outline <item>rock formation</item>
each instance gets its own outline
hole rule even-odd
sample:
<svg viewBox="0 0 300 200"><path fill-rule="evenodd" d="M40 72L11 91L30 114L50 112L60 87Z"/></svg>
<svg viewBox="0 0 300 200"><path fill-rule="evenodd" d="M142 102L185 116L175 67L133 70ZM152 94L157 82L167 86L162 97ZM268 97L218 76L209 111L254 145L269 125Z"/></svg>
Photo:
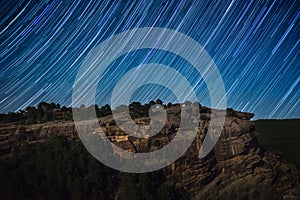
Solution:
<svg viewBox="0 0 300 200"><path fill-rule="evenodd" d="M205 107L200 108L201 118L198 133L194 141L186 153L178 160L163 169L164 173L171 184L175 184L177 188L183 189L189 193L191 198L198 199L204 196L203 194L211 192L212 188L222 191L228 190L228 185L250 181L257 185L270 185L286 199L291 199L296 198L294 188L298 186L298 178L297 169L273 154L260 148L257 138L257 132L251 119L254 114L234 111L231 109L227 109L227 115L221 136L213 150L203 159L198 159L198 154L210 121L211 110ZM3 160L10 155L12 151L16 150L22 142L26 141L33 144L37 142L41 142L54 135L64 134L71 139L78 139L74 123L58 121L43 124L27 125L9 124L0 126L0 155ZM139 139L127 136L115 123L112 116L99 118L100 125L110 140L123 149L134 152L145 152L154 151L167 144L177 132L180 121L180 110L179 106L173 106L167 110L168 115L168 119L163 129L154 137ZM136 124L144 125L149 123L149 119L145 117L135 119ZM89 125L88 121L80 127L89 130ZM97 129L90 132L97 132ZM130 122L127 128L130 128Z"/></svg>

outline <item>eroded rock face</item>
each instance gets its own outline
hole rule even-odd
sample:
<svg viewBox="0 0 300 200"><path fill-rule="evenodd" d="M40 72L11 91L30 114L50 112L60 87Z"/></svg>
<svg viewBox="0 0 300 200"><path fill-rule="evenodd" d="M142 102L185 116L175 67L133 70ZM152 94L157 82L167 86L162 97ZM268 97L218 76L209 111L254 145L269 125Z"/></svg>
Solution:
<svg viewBox="0 0 300 200"><path fill-rule="evenodd" d="M174 184L179 188L188 192L191 198L198 199L200 194L212 187L222 189L227 185L240 180L249 179L257 181L257 183L273 185L281 193L287 195L298 183L298 176L296 168L289 164L281 160L270 152L263 152L260 148L256 137L257 133L253 122L249 121L254 114L240 112L229 110L225 122L220 138L212 151L203 159L198 159L198 154L210 123L210 109L203 106L200 110L201 115L199 127L196 138L186 153L178 160L163 169L168 181ZM137 138L129 137L114 123L112 115L103 118L99 118L99 123L109 139L121 148L133 152L145 152L154 151L168 144L175 135L178 130L180 119L180 110L178 105L167 109L168 118L163 129L155 136L148 138ZM0 127L0 155L2 159L7 158L13 150L17 148L21 143L25 141L32 143L46 140L50 136L63 134L72 139L79 139L73 122L50 122L52 123L38 124L25 126L23 125L9 125ZM87 120L79 128L91 133L96 133L100 130L92 130L91 126ZM149 124L149 118L140 118L135 120L137 124L142 125ZM132 129L128 126L129 130L138 132L138 129Z"/></svg>
<svg viewBox="0 0 300 200"><path fill-rule="evenodd" d="M229 183L235 179L242 178L254 173L254 170L258 167L263 165L262 157L257 140L254 123L249 121L250 114L243 115L239 113L240 118L236 117L227 117L220 137L212 152L203 159L199 159L198 155L204 136L209 125L209 120L201 120L199 128L199 133L193 144L181 159L180 159L165 169L169 175L169 180L175 183L178 187L187 191L192 197L196 197L199 193L201 191L214 180L221 179L221 177L231 177L222 180L223 184Z"/></svg>

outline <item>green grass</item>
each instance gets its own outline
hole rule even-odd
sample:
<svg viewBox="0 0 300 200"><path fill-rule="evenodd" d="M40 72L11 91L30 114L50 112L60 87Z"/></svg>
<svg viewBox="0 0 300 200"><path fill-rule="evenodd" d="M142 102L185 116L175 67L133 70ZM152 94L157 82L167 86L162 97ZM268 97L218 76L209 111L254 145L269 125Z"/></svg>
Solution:
<svg viewBox="0 0 300 200"><path fill-rule="evenodd" d="M300 168L300 119L289 119L285 120L260 120L254 121L256 128L259 133L258 138L260 145L273 152L282 156L283 159L296 165L299 170Z"/></svg>

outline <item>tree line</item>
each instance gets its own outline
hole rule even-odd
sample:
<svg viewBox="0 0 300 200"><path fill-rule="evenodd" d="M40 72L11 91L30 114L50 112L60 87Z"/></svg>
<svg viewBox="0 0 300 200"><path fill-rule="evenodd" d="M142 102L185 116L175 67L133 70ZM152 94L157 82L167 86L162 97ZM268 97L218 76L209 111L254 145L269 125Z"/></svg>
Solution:
<svg viewBox="0 0 300 200"><path fill-rule="evenodd" d="M42 123L58 120L64 120L68 121L73 120L72 110L76 112L79 109L87 111L95 111L97 116L98 117L102 117L113 114L112 113L111 107L107 104L103 106L99 107L98 105L91 105L87 107L85 105L81 105L79 108L75 108L63 106L59 104L54 103L40 102L37 107L33 106L29 106L22 110L15 112L4 113L0 114L0 123L6 123L17 122L24 125ZM172 105L172 103L168 103L167 105L164 105L162 100L158 99L155 101L150 101L149 103L143 104L139 102L134 102L129 105L130 113L133 118L148 116L149 108L153 105L158 104L162 105L166 107ZM128 106L122 105L115 108L116 112L121 112L124 108L128 109Z"/></svg>

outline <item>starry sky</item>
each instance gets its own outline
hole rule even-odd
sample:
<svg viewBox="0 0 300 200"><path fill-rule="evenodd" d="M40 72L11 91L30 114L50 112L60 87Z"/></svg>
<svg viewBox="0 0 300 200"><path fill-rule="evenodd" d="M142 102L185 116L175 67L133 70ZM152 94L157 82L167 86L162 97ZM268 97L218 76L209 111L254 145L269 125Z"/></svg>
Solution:
<svg viewBox="0 0 300 200"><path fill-rule="evenodd" d="M36 0L0 1L0 112L4 113L25 108L30 105L36 105L42 101L59 103L63 105L70 106L72 102L72 88L79 68L86 57L98 44L113 35L130 29L142 27L159 27L171 29L185 34L192 38L202 45L214 60L221 74L227 94L227 106L239 110L255 113L256 118L300 118L300 43L300 0L200 0L191 1L177 0L141 0L137 1L131 0L108 1L104 0L44 1ZM113 87L125 72L138 65L148 63L161 63L172 67L182 74L194 87L198 98L202 105L210 106L210 100L205 82L198 81L199 77L187 61L176 55L159 50L151 49L141 49L127 54L117 59L112 63L104 77L99 80L96 101L100 106L109 103ZM148 84L138 89L132 97L132 101L146 102L150 100L159 98L166 102L176 102L175 96L166 87Z"/></svg>

